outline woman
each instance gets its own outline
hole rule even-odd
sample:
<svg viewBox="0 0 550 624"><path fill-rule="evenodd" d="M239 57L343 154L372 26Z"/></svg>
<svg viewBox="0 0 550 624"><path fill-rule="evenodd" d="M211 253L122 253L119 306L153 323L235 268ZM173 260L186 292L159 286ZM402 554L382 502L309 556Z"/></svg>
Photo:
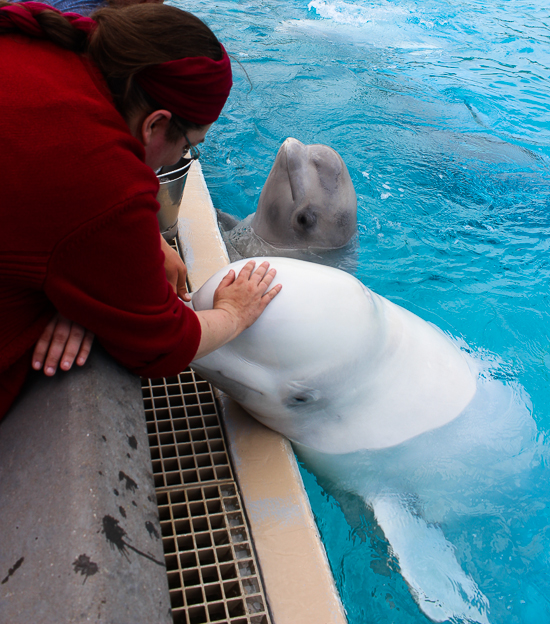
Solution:
<svg viewBox="0 0 550 624"><path fill-rule="evenodd" d="M3 91L0 118L2 188L0 242L0 416L6 413L22 385L30 367L33 347L56 312L92 331L115 358L138 375L153 377L174 375L184 369L190 361L222 346L255 321L280 289L279 285L266 292L276 273L264 262L256 271L250 262L237 277L231 272L217 290L213 310L194 313L183 304L167 281L156 216L158 183L154 170L177 162L185 150L203 141L212 123L218 118L232 85L228 55L209 28L193 15L162 4L141 4L119 9L100 9L91 18L60 13L43 4L31 2L13 4L0 0L0 81Z"/></svg>

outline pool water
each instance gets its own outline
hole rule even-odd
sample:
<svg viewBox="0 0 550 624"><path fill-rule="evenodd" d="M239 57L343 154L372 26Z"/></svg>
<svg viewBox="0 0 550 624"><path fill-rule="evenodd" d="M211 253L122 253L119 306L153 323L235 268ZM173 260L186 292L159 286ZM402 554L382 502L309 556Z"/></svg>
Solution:
<svg viewBox="0 0 550 624"><path fill-rule="evenodd" d="M492 366L491 377L516 390L538 433L524 445L537 445L537 453L521 479L511 467L507 481L515 487L499 499L498 482L479 508L440 526L463 567L488 600L487 619L493 624L550 622L550 479L548 444L550 418L550 8L541 0L462 0L446 2L303 0L240 1L236 0L179 0L179 5L206 20L234 58L234 87L222 116L209 133L201 158L215 206L242 219L253 212L278 148L288 135L307 143L326 143L338 151L346 163L358 194L359 242L357 277L376 292L405 307L467 344L475 357ZM305 468L302 473L350 623L424 623L430 621L414 599L390 547L368 506L344 517L341 507ZM464 615L447 621L469 621Z"/></svg>

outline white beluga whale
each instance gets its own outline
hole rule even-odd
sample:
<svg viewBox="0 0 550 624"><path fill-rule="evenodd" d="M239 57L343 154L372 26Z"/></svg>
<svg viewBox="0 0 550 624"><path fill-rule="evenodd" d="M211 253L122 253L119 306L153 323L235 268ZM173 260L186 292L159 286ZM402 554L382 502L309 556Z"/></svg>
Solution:
<svg viewBox="0 0 550 624"><path fill-rule="evenodd" d="M475 393L476 381L464 354L440 331L413 314L370 291L359 280L337 269L287 258L269 258L269 262L277 269L277 281L284 284L283 290L256 323L230 343L212 354L194 362L199 372L204 372L213 383L233 396L262 423L285 434L290 439L325 453L347 453L360 449L375 449L389 447L449 422L461 413ZM223 276L223 270L208 281L192 298L196 310L211 309L214 291ZM237 272L245 261L232 265Z"/></svg>
<svg viewBox="0 0 550 624"><path fill-rule="evenodd" d="M241 222L222 212L217 213L231 260L255 256L288 256L333 264L337 264L341 257L352 252L354 238L357 231L357 200L355 190L345 163L337 152L328 146L319 144L305 145L294 138L287 138L279 149L274 163L262 190L256 211Z"/></svg>
<svg viewBox="0 0 550 624"><path fill-rule="evenodd" d="M276 283L283 283L283 289L254 324L229 344L191 364L196 371L243 406L256 419L293 440L295 450L325 489L339 501L344 512L350 495L364 502L382 529L414 599L424 614L434 621L489 623L490 603L467 567L473 568L472 553L459 562L455 546L446 538L442 526L458 527L470 511L474 517L490 507L492 498L508 487L510 475L526 474L537 459L536 428L521 390L490 378L479 363L436 327L369 290L355 278L339 270L299 260L275 257L267 259L277 271ZM215 289L230 267L216 274L192 296L195 310L211 309ZM231 265L238 273L243 261Z"/></svg>

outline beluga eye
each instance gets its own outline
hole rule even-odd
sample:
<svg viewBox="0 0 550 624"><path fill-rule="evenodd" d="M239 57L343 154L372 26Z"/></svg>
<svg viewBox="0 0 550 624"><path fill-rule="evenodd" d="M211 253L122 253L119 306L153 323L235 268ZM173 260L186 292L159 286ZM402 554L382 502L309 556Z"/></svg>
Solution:
<svg viewBox="0 0 550 624"><path fill-rule="evenodd" d="M285 402L289 408L298 408L309 405L316 402L319 397L319 393L318 390L310 389L312 390L294 389L290 389L293 390L287 397Z"/></svg>
<svg viewBox="0 0 550 624"><path fill-rule="evenodd" d="M315 212L309 208L305 208L299 212L296 216L296 221L299 228L307 231L312 229L316 226L317 222L317 216Z"/></svg>
<svg viewBox="0 0 550 624"><path fill-rule="evenodd" d="M309 405L316 402L320 396L319 388L312 387L308 384L298 381L291 381L286 388L286 397L284 397L283 402L288 408L298 408Z"/></svg>

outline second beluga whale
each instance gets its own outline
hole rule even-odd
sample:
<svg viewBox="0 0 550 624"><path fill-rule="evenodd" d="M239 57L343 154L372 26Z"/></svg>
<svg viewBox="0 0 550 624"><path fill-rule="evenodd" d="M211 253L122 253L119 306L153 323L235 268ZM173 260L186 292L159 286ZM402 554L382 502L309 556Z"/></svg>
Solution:
<svg viewBox="0 0 550 624"><path fill-rule="evenodd" d="M286 258L268 258L284 288L255 323L232 342L191 364L200 374L232 397L259 421L291 439L300 458L345 510L349 494L360 499L374 514L418 606L433 621L489 622L490 605L477 581L465 568L440 526L472 510L478 516L493 493L494 483L528 472L537 455L536 428L521 391L490 378L478 361L434 326L369 290L353 277L333 268ZM212 308L213 292L229 268L214 275L192 298L196 310ZM244 261L230 266L238 272Z"/></svg>
<svg viewBox="0 0 550 624"><path fill-rule="evenodd" d="M357 199L354 187L345 163L337 152L328 146L319 144L305 145L296 139L289 137L282 144L260 195L256 212L240 222L228 214L218 211L218 218L231 260L257 256L285 256L346 267L346 260L352 252L357 228Z"/></svg>

